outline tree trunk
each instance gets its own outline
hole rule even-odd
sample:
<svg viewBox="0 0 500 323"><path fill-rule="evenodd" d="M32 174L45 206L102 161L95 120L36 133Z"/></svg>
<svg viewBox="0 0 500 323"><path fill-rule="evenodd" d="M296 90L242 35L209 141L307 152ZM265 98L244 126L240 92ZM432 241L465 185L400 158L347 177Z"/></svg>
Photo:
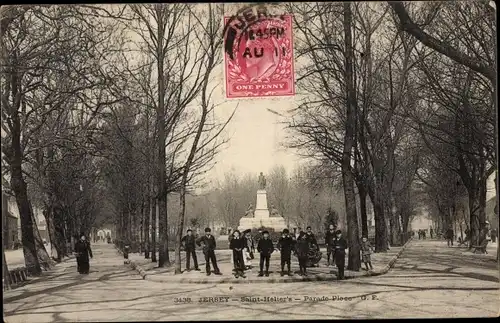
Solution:
<svg viewBox="0 0 500 323"><path fill-rule="evenodd" d="M497 239L499 239L498 234L500 231L500 224L499 209L498 204L499 206L499 184L498 171L495 171L495 187L496 197L495 195L496 202L494 210L494 213L497 219ZM497 243L497 261L499 261L500 259L500 241L498 242ZM495 122L498 122L497 118Z"/></svg>
<svg viewBox="0 0 500 323"><path fill-rule="evenodd" d="M21 220L21 226L23 250L26 267L32 275L41 275L41 269L37 254L34 234L33 219L30 208L27 193L27 185L23 177L21 167L21 153L19 150L19 156L15 162L11 166L11 187L16 198L16 202Z"/></svg>
<svg viewBox="0 0 500 323"><path fill-rule="evenodd" d="M58 263L62 261L63 254L56 236L56 231L54 221L54 208L50 206L46 205L43 213L47 224L47 229L49 234L49 238L51 245L51 257Z"/></svg>
<svg viewBox="0 0 500 323"><path fill-rule="evenodd" d="M150 200L149 193L146 197L145 203L144 216L143 234L144 240L144 253L145 259L149 259L150 257L150 219L151 215L150 208Z"/></svg>
<svg viewBox="0 0 500 323"><path fill-rule="evenodd" d="M37 224L35 215L31 202L29 202L30 210L32 217L34 237L35 245L37 253L37 256L39 260L39 263L43 264L44 269L50 269L52 264L51 258L49 256L47 252L39 231Z"/></svg>
<svg viewBox="0 0 500 323"><path fill-rule="evenodd" d="M345 61L345 75L347 100L344 144L342 160L342 174L348 230L347 234L349 249L347 268L358 272L361 266L358 223L356 205L356 201L354 185L354 177L353 170L351 166L352 152L354 145L355 126L356 120L355 99L355 93L353 75L353 59L354 55L352 41L352 19L351 4L348 2L344 4L344 19L343 23L344 27L346 56Z"/></svg>
<svg viewBox="0 0 500 323"><path fill-rule="evenodd" d="M159 233L160 245L158 266L163 267L169 264L168 241L168 226L167 203L166 170L166 150L165 115L166 115L165 102L164 56L164 44L165 31L163 22L165 14L162 7L158 6L155 8L158 25L157 35L157 50L156 54L157 60L158 90L157 122L158 128L158 154L157 169L158 173L156 177L158 190L157 201L157 210L159 217Z"/></svg>
<svg viewBox="0 0 500 323"><path fill-rule="evenodd" d="M175 251L175 274L182 274L181 263L181 241L184 227L185 209L186 208L185 197L186 193L185 184L183 186L181 183L180 194L180 203L179 218L177 228L176 238Z"/></svg>
<svg viewBox="0 0 500 323"><path fill-rule="evenodd" d="M5 248L2 248L2 258L3 264L2 269L3 273L2 278L3 276L3 288L7 290L11 288L11 282L8 266L6 259L5 252ZM4 245L4 234L2 234L2 245Z"/></svg>
<svg viewBox="0 0 500 323"><path fill-rule="evenodd" d="M479 234L481 229L482 223L483 225L485 219L481 220L481 214L484 218L484 207L481 212L481 204L479 195L477 191L471 190L468 195L469 203L470 238L471 244L470 242L469 248L479 245Z"/></svg>
<svg viewBox="0 0 500 323"><path fill-rule="evenodd" d="M150 213L151 227L151 258L152 262L157 262L156 252L157 246L156 242L157 232L157 206L155 202L155 199L151 199Z"/></svg>
<svg viewBox="0 0 500 323"><path fill-rule="evenodd" d="M362 185L358 184L357 186L358 188L358 192L360 200L360 204L361 220L362 236L364 237L368 237L368 225L367 208L366 204L367 194L366 188Z"/></svg>

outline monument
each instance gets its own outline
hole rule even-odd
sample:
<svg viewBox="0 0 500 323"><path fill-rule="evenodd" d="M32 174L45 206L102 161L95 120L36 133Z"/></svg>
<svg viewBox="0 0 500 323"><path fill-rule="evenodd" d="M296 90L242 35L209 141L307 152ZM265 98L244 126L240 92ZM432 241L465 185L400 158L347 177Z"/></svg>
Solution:
<svg viewBox="0 0 500 323"><path fill-rule="evenodd" d="M257 192L255 208L254 210L252 203L250 203L244 215L240 220L238 230L242 230L263 227L272 228L277 232L287 228L285 220L278 212L274 205L272 206L272 210L268 209L266 186L266 179L262 172L261 172L258 179L259 188Z"/></svg>

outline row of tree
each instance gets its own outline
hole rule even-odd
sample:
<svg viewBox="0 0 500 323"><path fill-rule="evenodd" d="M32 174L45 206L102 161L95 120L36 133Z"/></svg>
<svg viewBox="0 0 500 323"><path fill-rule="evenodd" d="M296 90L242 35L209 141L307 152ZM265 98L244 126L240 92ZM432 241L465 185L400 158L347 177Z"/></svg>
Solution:
<svg viewBox="0 0 500 323"><path fill-rule="evenodd" d="M221 221L228 227L236 225L253 196L256 182L251 176L240 178L230 171L216 189L208 189L205 195L190 197L214 163L214 158L226 140L220 135L232 116L222 121L213 114L219 103L213 94L221 77L215 72L221 68L223 36L222 18L227 12L223 5L156 4L152 5L77 5L73 6L31 5L1 7L2 93L2 175L16 199L21 218L22 240L26 264L36 275L49 260L34 221L32 205L43 207L56 260L68 255L68 238L80 232L87 233L106 223L115 225L117 245L144 240L145 255L162 266L169 264L169 237L175 236L176 272L180 274L180 241L189 212L189 225ZM304 92L288 121L293 138L288 145L314 161L313 167L296 169L290 176L280 167L270 173L269 199L293 226L320 225L330 206L344 218L351 250L348 268L359 270L359 237L368 234L367 215L372 204L375 221L375 250L386 251L389 244L402 243L413 213L421 201L437 210L443 221L459 211L457 196L467 196L468 222L475 242L485 221L486 180L497 168L495 10L485 0L471 2L403 3L299 3L272 5L293 14L299 90ZM340 203L337 189L344 194Z"/></svg>
<svg viewBox="0 0 500 323"><path fill-rule="evenodd" d="M355 195L359 194L362 234L366 235L366 199L372 202L375 219L375 247L377 251L386 251L389 243L399 244L405 235L412 212L422 198L420 193L426 192L428 205L437 207L440 217L450 224L450 215L458 211L456 205L465 193L468 197L468 216L473 244L477 244L480 230L485 226L486 182L497 168L496 139L496 80L495 9L486 1L465 2L411 3L303 3L286 6L294 15L296 35L296 53L301 66L297 80L298 86L304 93L301 104L294 110L289 126L295 135L290 144L308 157L325 160L332 168L341 168L350 248L348 268L357 270L360 266L358 220Z"/></svg>
<svg viewBox="0 0 500 323"><path fill-rule="evenodd" d="M224 142L219 135L232 117L221 121L214 117L215 103L212 92L218 85L214 80L214 70L221 62L223 5L196 6L183 4L153 5L98 6L88 5L63 6L47 5L33 5L2 7L1 23L2 59L2 144L3 184L9 183L8 192L15 197L21 218L22 242L26 265L34 275L41 272L40 262L49 262L49 257L40 239L32 209L33 204L42 208L47 222L55 259L59 261L69 253L68 244L69 238L82 232L88 234L104 224L117 226L116 240L120 243L138 239L142 235L149 236L149 226L153 232L153 245L159 244L159 266L169 263L167 229L168 225L167 194L174 192L179 194L179 211L175 225L183 230L185 209L185 196L196 184L201 174L210 169L214 157ZM155 247L151 258L156 261ZM154 241L157 230L160 241ZM180 256L177 265L180 270Z"/></svg>

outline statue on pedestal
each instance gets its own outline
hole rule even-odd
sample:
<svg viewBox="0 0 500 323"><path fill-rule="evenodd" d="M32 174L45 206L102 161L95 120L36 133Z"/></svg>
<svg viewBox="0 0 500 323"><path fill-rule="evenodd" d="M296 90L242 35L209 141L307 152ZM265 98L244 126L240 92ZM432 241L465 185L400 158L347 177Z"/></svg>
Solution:
<svg viewBox="0 0 500 323"><path fill-rule="evenodd" d="M279 213L277 209L275 208L274 204L271 204L270 213L271 216L279 216Z"/></svg>
<svg viewBox="0 0 500 323"><path fill-rule="evenodd" d="M265 177L261 171L258 179L259 187L260 190L265 190L266 185L266 181Z"/></svg>
<svg viewBox="0 0 500 323"><path fill-rule="evenodd" d="M254 215L254 211L252 203L249 203L249 204L245 213L245 217L253 217Z"/></svg>

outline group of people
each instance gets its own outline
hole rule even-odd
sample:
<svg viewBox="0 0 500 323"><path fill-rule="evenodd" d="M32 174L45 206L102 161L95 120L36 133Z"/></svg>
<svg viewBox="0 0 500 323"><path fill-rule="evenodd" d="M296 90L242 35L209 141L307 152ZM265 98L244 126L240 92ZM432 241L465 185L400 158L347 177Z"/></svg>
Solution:
<svg viewBox="0 0 500 323"><path fill-rule="evenodd" d="M245 271L251 267L249 261L254 259L255 250L260 254L259 269L258 277L269 276L269 271L271 256L274 251L279 250L280 256L281 276L293 276L291 269L291 257L293 253L297 257L299 265L299 275L307 277L307 268L315 265L321 260L322 256L317 240L312 232L311 227L307 227L306 232L302 231L295 237L291 235L288 229L284 229L275 247L268 231L261 231L253 238L248 230L242 233L237 229L229 236L229 247L232 251L232 260L234 276L238 278L246 278ZM191 271L190 258L193 258L195 270L199 270L196 255L196 245L202 247L206 263L206 276L211 275L211 263L214 274L221 275L215 254L216 240L211 233L211 228L205 228L205 235L196 239L191 230L187 230L187 234L182 239L183 245L186 252L186 270ZM342 236L341 230L337 230L331 224L325 238L325 243L327 247L327 266L336 265L338 269L337 279L345 279L344 273L347 242ZM373 269L371 258L372 248L366 237L364 236L361 251L366 270Z"/></svg>
<svg viewBox="0 0 500 323"><path fill-rule="evenodd" d="M419 229L418 232L418 239L426 239L426 230L423 229Z"/></svg>

